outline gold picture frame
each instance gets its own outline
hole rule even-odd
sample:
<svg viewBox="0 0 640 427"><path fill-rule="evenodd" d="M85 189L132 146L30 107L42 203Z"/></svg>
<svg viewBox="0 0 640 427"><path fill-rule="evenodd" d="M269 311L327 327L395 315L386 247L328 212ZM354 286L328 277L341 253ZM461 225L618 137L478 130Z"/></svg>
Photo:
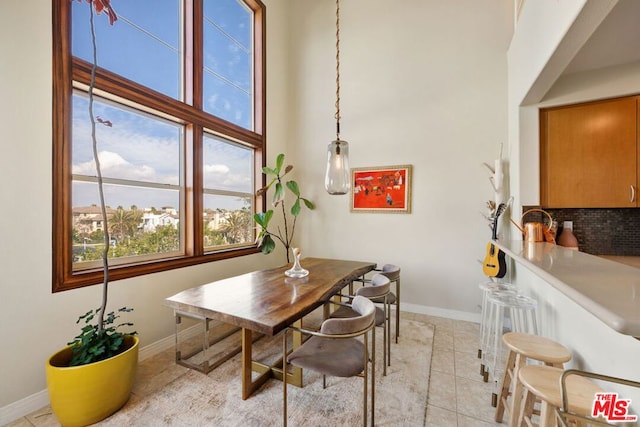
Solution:
<svg viewBox="0 0 640 427"><path fill-rule="evenodd" d="M376 213L411 213L412 165L396 165L392 166L352 168L351 173L351 212Z"/></svg>

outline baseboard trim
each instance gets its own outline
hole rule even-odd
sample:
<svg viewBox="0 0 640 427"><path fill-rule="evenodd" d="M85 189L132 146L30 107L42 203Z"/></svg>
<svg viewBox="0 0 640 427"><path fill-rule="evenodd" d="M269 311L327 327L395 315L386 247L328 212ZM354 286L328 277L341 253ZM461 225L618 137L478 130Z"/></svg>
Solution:
<svg viewBox="0 0 640 427"><path fill-rule="evenodd" d="M0 408L0 425L4 426L48 405L49 401L48 391L45 389L18 401Z"/></svg>
<svg viewBox="0 0 640 427"><path fill-rule="evenodd" d="M413 313L423 314L457 320L467 321L476 323L480 323L481 317L481 313L472 313L454 310L444 309L436 307L425 306L402 302L401 305L401 310Z"/></svg>

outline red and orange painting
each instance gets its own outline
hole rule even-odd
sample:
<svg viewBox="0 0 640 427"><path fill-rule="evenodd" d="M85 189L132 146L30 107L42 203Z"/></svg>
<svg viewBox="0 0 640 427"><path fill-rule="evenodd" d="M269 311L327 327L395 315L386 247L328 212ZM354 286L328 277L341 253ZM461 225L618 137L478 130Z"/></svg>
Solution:
<svg viewBox="0 0 640 427"><path fill-rule="evenodd" d="M411 197L411 164L398 166L359 168L352 169L352 203L351 210L355 212L359 211L366 212L385 212L410 213Z"/></svg>

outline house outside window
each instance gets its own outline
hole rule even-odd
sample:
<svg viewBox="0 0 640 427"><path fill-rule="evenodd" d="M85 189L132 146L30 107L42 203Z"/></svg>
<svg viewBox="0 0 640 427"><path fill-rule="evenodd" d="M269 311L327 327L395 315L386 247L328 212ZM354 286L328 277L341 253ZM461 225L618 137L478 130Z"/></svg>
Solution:
<svg viewBox="0 0 640 427"><path fill-rule="evenodd" d="M96 74L93 109L106 205L111 248L109 252L112 280L255 253L253 215L265 203L254 195L262 180L260 172L265 150L264 121L264 5L258 0L110 0L119 18L112 26L106 16L94 15L98 68ZM54 0L54 21L53 222L53 291L59 291L101 282L101 262L104 234L104 219L100 210L96 168L93 156L88 92L93 54L90 32L90 10L87 2Z"/></svg>

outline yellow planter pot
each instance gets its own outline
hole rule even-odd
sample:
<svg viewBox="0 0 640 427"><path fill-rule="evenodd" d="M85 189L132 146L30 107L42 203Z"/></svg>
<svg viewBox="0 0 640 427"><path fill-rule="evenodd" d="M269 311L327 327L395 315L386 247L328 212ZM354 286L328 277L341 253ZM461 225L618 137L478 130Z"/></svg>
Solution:
<svg viewBox="0 0 640 427"><path fill-rule="evenodd" d="M129 398L133 384L137 367L139 340L137 336L125 336L125 345L129 348L117 356L102 361L86 365L70 367L65 366L71 358L71 348L68 347L52 355L48 360L46 366L47 383L52 410L59 421L64 426L84 426L95 423L106 418L122 407Z"/></svg>

